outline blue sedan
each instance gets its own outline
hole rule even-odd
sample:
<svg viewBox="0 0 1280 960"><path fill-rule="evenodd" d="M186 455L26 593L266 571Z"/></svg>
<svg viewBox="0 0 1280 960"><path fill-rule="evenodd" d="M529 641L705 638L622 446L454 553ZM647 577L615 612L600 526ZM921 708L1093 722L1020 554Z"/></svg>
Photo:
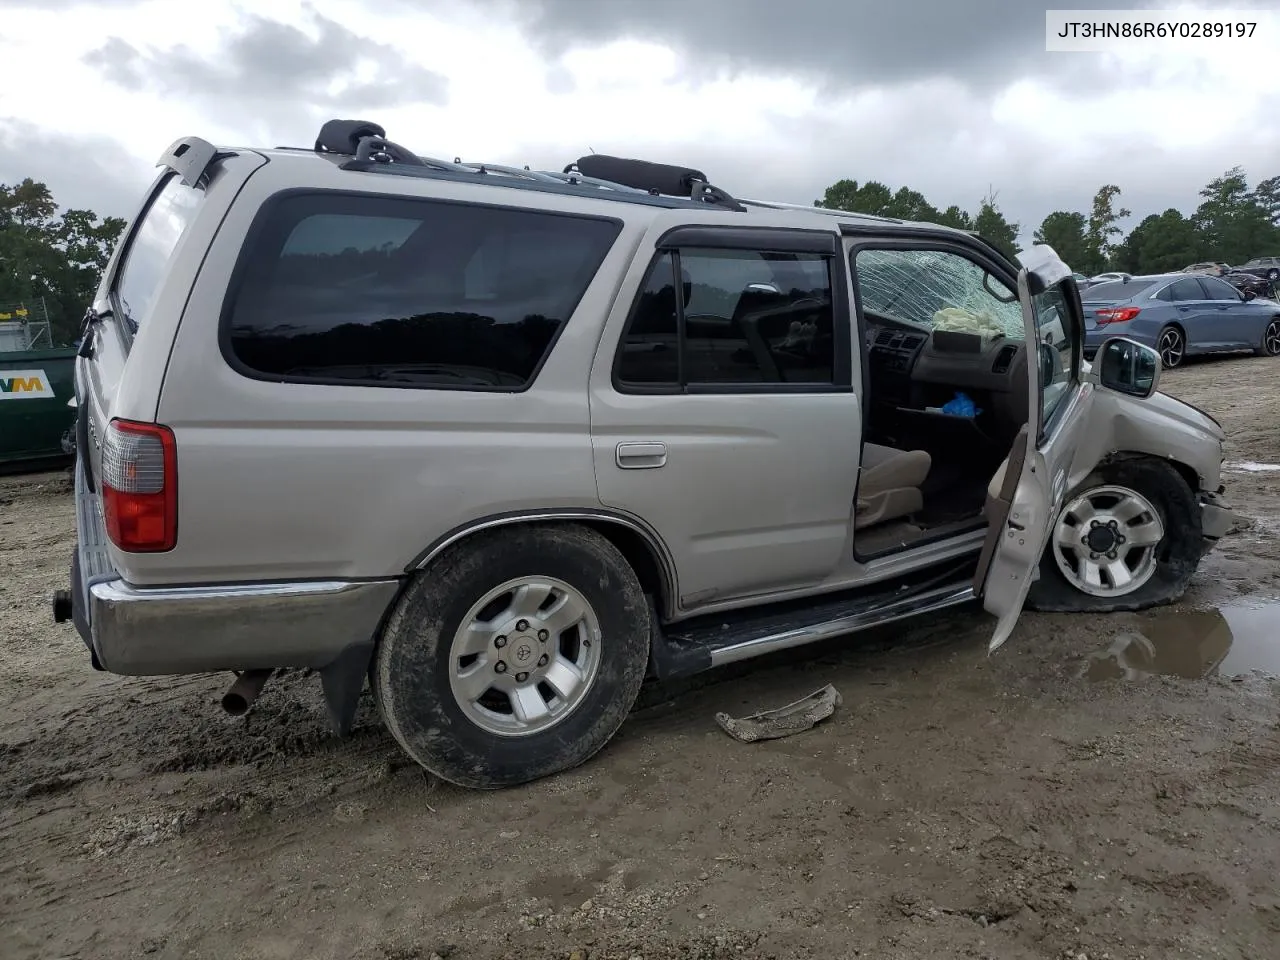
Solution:
<svg viewBox="0 0 1280 960"><path fill-rule="evenodd" d="M1157 349L1165 369L1179 367L1187 356L1253 350L1257 355L1275 356L1280 353L1280 303L1243 293L1216 277L1173 273L1154 276L1134 276L1097 284L1081 291L1085 320L1085 358L1091 360L1102 342L1113 336L1124 336Z"/></svg>

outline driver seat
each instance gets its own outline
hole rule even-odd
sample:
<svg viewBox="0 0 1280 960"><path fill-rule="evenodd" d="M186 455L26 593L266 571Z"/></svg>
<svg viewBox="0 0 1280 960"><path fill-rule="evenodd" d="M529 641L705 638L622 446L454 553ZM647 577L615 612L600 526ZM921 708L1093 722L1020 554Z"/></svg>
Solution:
<svg viewBox="0 0 1280 960"><path fill-rule="evenodd" d="M860 529L891 520L902 518L923 509L922 487L931 467L931 456L923 450L904 451L867 442L863 446L860 479L855 507L854 530Z"/></svg>

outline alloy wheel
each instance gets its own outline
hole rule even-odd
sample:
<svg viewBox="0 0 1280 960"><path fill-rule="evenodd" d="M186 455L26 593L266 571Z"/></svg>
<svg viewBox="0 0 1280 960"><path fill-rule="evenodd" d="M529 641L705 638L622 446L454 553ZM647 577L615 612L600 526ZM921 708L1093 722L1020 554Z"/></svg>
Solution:
<svg viewBox="0 0 1280 960"><path fill-rule="evenodd" d="M1263 340L1264 350L1267 355L1274 356L1280 354L1280 318L1271 320L1265 331Z"/></svg>
<svg viewBox="0 0 1280 960"><path fill-rule="evenodd" d="M487 592L464 616L451 644L449 681L452 693L468 719L489 733L518 737L540 733L563 721L582 701L597 677L601 661L601 632L598 617L585 597L569 584L551 577L530 576L513 579Z"/></svg>
<svg viewBox="0 0 1280 960"><path fill-rule="evenodd" d="M1180 365L1184 357L1185 349L1183 337L1180 331L1175 328L1168 328L1161 334L1158 344L1158 350L1164 368L1171 369Z"/></svg>
<svg viewBox="0 0 1280 960"><path fill-rule="evenodd" d="M1066 581L1087 595L1103 598L1120 597L1137 591L1150 580L1158 566L1158 546L1165 536L1164 524L1157 510L1147 498L1129 487L1106 485L1093 488L1072 499L1061 512L1054 529L1053 544L1055 560Z"/></svg>

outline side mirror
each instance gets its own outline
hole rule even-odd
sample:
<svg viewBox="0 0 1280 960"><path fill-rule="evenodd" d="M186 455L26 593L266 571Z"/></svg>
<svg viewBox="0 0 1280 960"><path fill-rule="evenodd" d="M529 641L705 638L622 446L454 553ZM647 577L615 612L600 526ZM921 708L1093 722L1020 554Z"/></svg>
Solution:
<svg viewBox="0 0 1280 960"><path fill-rule="evenodd" d="M1242 296L1244 301L1250 301L1256 298L1256 294L1252 291L1246 290L1242 292Z"/></svg>
<svg viewBox="0 0 1280 960"><path fill-rule="evenodd" d="M1162 366L1159 354L1151 348L1125 337L1115 337L1105 341L1100 347L1093 366L1093 375L1100 386L1116 392L1141 399L1146 399L1156 392Z"/></svg>

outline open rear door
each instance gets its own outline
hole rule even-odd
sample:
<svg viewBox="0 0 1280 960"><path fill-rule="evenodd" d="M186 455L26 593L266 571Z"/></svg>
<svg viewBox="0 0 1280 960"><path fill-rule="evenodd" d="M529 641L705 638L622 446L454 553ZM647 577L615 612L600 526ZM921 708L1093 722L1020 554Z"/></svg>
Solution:
<svg viewBox="0 0 1280 960"><path fill-rule="evenodd" d="M1083 328L1079 293L1069 269L1048 245L1035 245L1018 257L1024 266L1017 279L1026 337L1029 417L987 499L989 529L973 584L986 609L1000 618L988 649L995 651L1011 634L1037 570L1056 518L1067 494L1067 475L1084 426L1092 388L1080 382Z"/></svg>

